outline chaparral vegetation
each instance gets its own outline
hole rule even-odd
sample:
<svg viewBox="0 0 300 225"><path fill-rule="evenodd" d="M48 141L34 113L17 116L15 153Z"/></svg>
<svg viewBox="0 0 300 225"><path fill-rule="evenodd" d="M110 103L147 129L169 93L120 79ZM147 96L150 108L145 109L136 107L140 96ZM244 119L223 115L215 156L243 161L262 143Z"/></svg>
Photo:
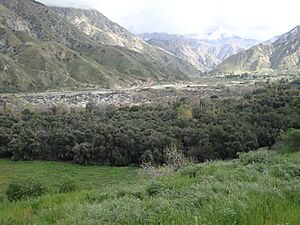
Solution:
<svg viewBox="0 0 300 225"><path fill-rule="evenodd" d="M57 105L48 112L31 111L28 107L20 113L8 107L2 109L0 119L0 153L2 158L0 162L0 225L48 224L207 224L299 224L300 218L300 138L300 102L297 82L279 84L275 89L270 87L239 97L221 99L217 98L209 99L182 98L165 104L124 107L108 107L104 109L91 101L85 108L63 108Z"/></svg>

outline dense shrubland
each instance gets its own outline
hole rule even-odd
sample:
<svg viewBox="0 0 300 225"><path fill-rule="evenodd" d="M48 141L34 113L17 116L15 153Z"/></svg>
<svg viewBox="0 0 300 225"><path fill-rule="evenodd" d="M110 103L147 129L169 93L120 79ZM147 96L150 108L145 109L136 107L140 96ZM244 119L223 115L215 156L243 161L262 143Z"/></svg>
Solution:
<svg viewBox="0 0 300 225"><path fill-rule="evenodd" d="M141 169L130 167L82 166L76 164L44 161L16 162L0 158L0 225L48 224L168 224L298 224L300 220L300 166L299 150L300 144L300 97L286 87L280 87L275 90L262 90L253 95L249 95L234 99L218 99L195 102L186 99L160 106L145 106L102 109L90 102L85 109L64 109L55 107L51 112L42 113L25 110L20 114L10 111L4 111L0 117L0 153L2 157L10 157L14 160L45 160L68 161L84 165L91 164L125 165L134 164L141 164ZM225 160L209 161L213 159L231 159L235 160Z"/></svg>
<svg viewBox="0 0 300 225"><path fill-rule="evenodd" d="M190 101L188 98L157 106L138 106L117 108L111 107L104 110L92 103L87 104L85 109L75 109L62 110L58 105L49 112L32 112L28 108L20 114L4 109L0 114L0 157L10 157L14 160L33 160L37 159L46 160L71 161L81 164L102 164L119 166L149 162L153 164L161 164L166 163L166 154L170 146L175 146L186 156L200 162L207 160L236 158L239 152L246 152L263 147L270 147L280 140L281 134L290 128L300 129L300 101L299 96L295 95L295 84L286 84L272 89L266 89L252 95L243 96L239 98ZM288 138L284 136L283 141Z"/></svg>

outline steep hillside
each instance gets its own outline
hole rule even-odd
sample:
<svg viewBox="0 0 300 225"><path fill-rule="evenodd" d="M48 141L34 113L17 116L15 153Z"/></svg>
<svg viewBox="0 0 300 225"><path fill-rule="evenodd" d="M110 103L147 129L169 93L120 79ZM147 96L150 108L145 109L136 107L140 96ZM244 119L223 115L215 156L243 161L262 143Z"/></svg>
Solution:
<svg viewBox="0 0 300 225"><path fill-rule="evenodd" d="M94 40L102 44L107 45L118 46L127 48L139 52L143 52L144 44L141 39L135 36L128 31L124 28L117 24L111 21L101 13L95 10L91 9L64 8L60 7L51 7L53 11L54 11L74 25L80 30Z"/></svg>
<svg viewBox="0 0 300 225"><path fill-rule="evenodd" d="M22 30L26 30L28 35L32 36L39 40L44 42L51 41L60 43L72 48L87 47L93 45L93 41L88 38L87 36L80 32L73 26L66 21L61 19L59 16L50 9L42 4L32 0L0 0L0 4L12 13L18 16L17 20L12 19L7 16L2 17L6 23L8 27L14 30L15 27L22 27L21 31Z"/></svg>
<svg viewBox="0 0 300 225"><path fill-rule="evenodd" d="M140 38L134 35L119 25L111 21L99 12L94 10L72 8L52 7L55 12L78 28L81 31L87 35L93 40L101 44L111 46L116 46L128 49L143 55L148 62L146 64L150 62L155 63L155 66L162 66L160 71L165 74L167 69L171 71L166 73L171 73L178 78L180 75L188 73L193 75L198 74L195 67L188 63L161 49L148 44Z"/></svg>
<svg viewBox="0 0 300 225"><path fill-rule="evenodd" d="M0 61L0 91L29 90L43 89L65 87L77 87L90 84L106 87L128 86L139 83L191 79L191 75L197 74L197 70L193 66L178 59L170 54L164 53L165 55L157 57L155 56L151 57L140 52L131 50L128 46L108 46L90 37L73 25L50 8L40 3L30 0L0 0L0 48L1 58L5 59ZM115 35L122 39L121 33ZM164 60L160 59L164 56Z"/></svg>
<svg viewBox="0 0 300 225"><path fill-rule="evenodd" d="M252 46L258 42L250 39L243 39L236 36L232 36L228 37L223 35L218 36L217 38L211 38L216 35L212 34L204 38L195 37L192 35L188 36L167 34L165 33L147 33L140 36L153 46L157 46L163 49L172 53L178 57L192 64L202 71L208 71L214 68L225 59L230 56Z"/></svg>
<svg viewBox="0 0 300 225"><path fill-rule="evenodd" d="M23 89L24 87L33 89L36 85L35 81L31 75L27 72L20 65L16 63L9 57L0 53L0 89L4 91L4 92L9 91L13 91Z"/></svg>
<svg viewBox="0 0 300 225"><path fill-rule="evenodd" d="M300 26L298 26L289 32L280 36L276 41L270 44L260 44L253 47L249 49L227 58L224 62L217 66L216 71L219 72L238 72L257 71L265 69L272 70L296 70L300 69Z"/></svg>
<svg viewBox="0 0 300 225"><path fill-rule="evenodd" d="M202 71L206 71L218 63L216 59L208 52L209 47L210 46L204 43L200 43L196 46L195 47L188 43L180 41L181 40L158 40L150 39L152 40L148 40L148 43L154 46L155 46L159 47L165 50L190 63Z"/></svg>

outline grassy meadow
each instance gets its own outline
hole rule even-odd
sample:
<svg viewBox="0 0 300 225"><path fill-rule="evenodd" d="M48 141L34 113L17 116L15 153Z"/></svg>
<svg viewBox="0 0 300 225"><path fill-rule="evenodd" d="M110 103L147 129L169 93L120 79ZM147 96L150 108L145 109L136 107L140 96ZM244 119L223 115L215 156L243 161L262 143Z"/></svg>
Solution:
<svg viewBox="0 0 300 225"><path fill-rule="evenodd" d="M120 182L127 181L129 182L137 178L136 168L130 167L123 167L123 168L104 166L88 166L86 167L75 164L59 162L30 161L17 162L13 162L10 160L0 159L0 195L4 194L10 181L16 178L22 177L28 178L33 177L43 181L46 185L48 190L51 194L56 193L59 185L61 183L66 179L71 179L75 181L78 190L87 190L115 184L120 184Z"/></svg>
<svg viewBox="0 0 300 225"><path fill-rule="evenodd" d="M300 224L300 156L299 152L284 154L263 150L242 154L239 159L227 161L215 161L189 165L176 172L171 172L165 168L161 168L150 176L147 172L131 167L111 167L83 166L65 163L53 162L20 162L14 163L8 160L0 160L0 225L55 224L60 225L125 224L243 224L284 224L295 225ZM47 188L47 194L41 197L13 202L9 202L4 195L10 181L17 177L34 177L44 182ZM59 183L71 177L76 182L76 190L68 193L58 193ZM188 175L191 170L196 172L195 178Z"/></svg>

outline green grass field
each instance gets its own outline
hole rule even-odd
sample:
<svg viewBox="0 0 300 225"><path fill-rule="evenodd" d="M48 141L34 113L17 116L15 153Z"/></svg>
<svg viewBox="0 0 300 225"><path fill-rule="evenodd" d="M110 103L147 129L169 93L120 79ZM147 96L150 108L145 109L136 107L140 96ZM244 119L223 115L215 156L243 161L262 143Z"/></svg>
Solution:
<svg viewBox="0 0 300 225"><path fill-rule="evenodd" d="M187 168L177 172L162 176L145 176L138 168L131 168L99 167L95 166L85 167L66 163L46 162L22 162L14 163L7 160L0 160L0 192L2 196L0 203L0 225L41 224L77 225L108 224L224 224L283 224L296 225L300 224L300 157L299 153L283 155L261 151L244 155L239 160L208 162L189 166L197 172L195 178L191 178L186 174ZM6 200L4 194L10 180L19 177L36 177L44 181L49 189L48 194L39 198L26 200L13 203ZM71 177L78 183L78 191L65 194L57 194L57 188L60 182Z"/></svg>
<svg viewBox="0 0 300 225"><path fill-rule="evenodd" d="M86 190L117 184L124 181L128 181L129 182L137 178L137 169L128 167L118 168L117 167L93 166L84 167L77 164L53 162L32 161L26 162L17 162L17 163L7 160L2 159L0 162L0 195L4 194L9 183L12 179L22 177L33 177L42 180L46 183L50 193L55 193L60 183L66 179L70 179L75 180L79 190Z"/></svg>

